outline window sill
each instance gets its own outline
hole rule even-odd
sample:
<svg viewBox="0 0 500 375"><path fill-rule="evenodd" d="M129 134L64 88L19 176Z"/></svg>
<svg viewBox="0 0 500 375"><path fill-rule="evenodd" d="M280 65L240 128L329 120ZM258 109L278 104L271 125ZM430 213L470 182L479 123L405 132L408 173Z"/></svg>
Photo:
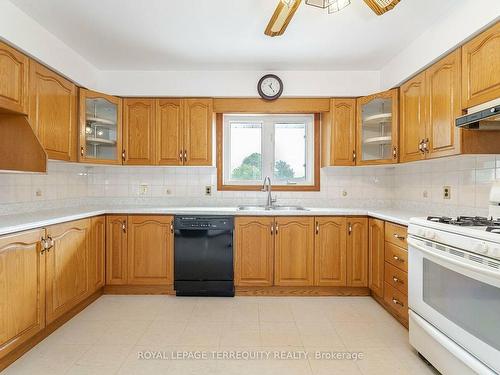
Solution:
<svg viewBox="0 0 500 375"><path fill-rule="evenodd" d="M312 191L320 191L320 187L319 182L317 184L313 185L272 185L272 191L301 191L305 192ZM257 185L218 185L218 191L261 191L263 186Z"/></svg>

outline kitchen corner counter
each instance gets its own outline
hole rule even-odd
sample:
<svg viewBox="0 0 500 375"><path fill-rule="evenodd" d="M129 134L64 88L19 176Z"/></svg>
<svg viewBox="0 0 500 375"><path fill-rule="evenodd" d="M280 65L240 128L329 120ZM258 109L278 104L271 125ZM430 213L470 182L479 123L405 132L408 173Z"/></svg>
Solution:
<svg viewBox="0 0 500 375"><path fill-rule="evenodd" d="M152 215L156 214L173 215L221 215L244 216L369 216L403 225L408 225L409 218L423 215L418 213L399 210L384 209L342 208L307 208L307 210L277 211L240 211L235 207L164 207L142 206L87 206L35 211L26 213L0 215L0 235L8 234L52 225L106 214L147 214Z"/></svg>

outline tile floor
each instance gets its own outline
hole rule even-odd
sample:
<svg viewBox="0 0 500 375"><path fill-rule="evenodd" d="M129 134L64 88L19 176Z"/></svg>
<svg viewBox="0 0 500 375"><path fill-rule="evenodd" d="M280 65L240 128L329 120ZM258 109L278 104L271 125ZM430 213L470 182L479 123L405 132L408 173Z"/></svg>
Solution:
<svg viewBox="0 0 500 375"><path fill-rule="evenodd" d="M135 374L236 374L240 375L253 374L263 375L283 373L288 375L353 374L435 374L408 345L408 332L370 297L326 297L300 298L276 297L196 298L181 298L169 296L103 296L5 370L2 374ZM315 354L328 355L332 352L361 352L364 358L356 360L317 359ZM220 356L233 354L269 353L270 359L243 360L212 358L213 352ZM207 355L208 359L180 359L180 353ZM287 359L288 354L297 355L298 359ZM142 359L159 355L164 358ZM285 358L273 359L278 353ZM310 357L304 358L302 352L307 352ZM174 352L176 359L171 359Z"/></svg>

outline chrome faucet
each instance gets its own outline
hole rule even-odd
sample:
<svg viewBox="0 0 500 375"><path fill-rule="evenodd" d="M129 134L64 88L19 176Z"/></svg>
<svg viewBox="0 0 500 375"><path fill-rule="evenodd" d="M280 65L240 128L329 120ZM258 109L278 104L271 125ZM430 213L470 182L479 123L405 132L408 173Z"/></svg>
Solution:
<svg viewBox="0 0 500 375"><path fill-rule="evenodd" d="M273 199L271 194L272 188L271 180L269 176L265 176L261 192L268 192L266 204L266 209L269 209L273 207L275 202L276 202L276 199Z"/></svg>

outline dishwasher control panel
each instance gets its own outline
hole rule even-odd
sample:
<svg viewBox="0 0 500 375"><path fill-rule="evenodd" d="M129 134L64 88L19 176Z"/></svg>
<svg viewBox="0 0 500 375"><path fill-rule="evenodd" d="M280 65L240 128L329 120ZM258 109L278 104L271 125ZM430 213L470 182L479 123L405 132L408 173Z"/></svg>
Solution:
<svg viewBox="0 0 500 375"><path fill-rule="evenodd" d="M201 230L205 229L206 230L210 229L215 230L232 230L234 227L234 217L216 216L176 216L174 220L174 229L191 229L195 230L197 229Z"/></svg>

